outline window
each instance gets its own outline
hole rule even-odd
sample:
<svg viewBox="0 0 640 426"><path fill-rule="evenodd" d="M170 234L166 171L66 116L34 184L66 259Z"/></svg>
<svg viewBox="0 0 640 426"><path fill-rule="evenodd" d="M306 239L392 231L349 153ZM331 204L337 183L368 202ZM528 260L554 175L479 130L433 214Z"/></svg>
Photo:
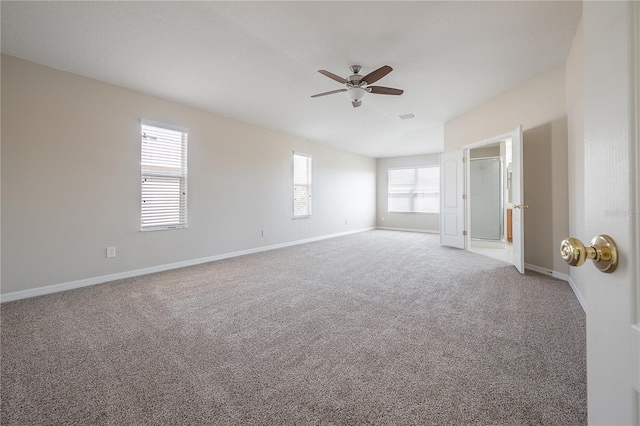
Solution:
<svg viewBox="0 0 640 426"><path fill-rule="evenodd" d="M417 213L439 213L439 166L422 166L420 167L394 168L388 170L388 212Z"/></svg>
<svg viewBox="0 0 640 426"><path fill-rule="evenodd" d="M311 216L311 188L312 166L312 157L305 154L294 153L293 160L293 192L294 214L294 218L302 218Z"/></svg>
<svg viewBox="0 0 640 426"><path fill-rule="evenodd" d="M174 229L187 227L187 150L188 130L174 126L142 120L141 129L141 231Z"/></svg>

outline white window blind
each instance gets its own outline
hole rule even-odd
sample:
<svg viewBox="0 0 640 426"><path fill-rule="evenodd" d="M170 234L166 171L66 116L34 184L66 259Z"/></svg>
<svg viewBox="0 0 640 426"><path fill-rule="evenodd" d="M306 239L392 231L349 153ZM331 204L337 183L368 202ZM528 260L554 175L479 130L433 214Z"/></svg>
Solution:
<svg viewBox="0 0 640 426"><path fill-rule="evenodd" d="M293 160L294 169L293 176L293 184L294 218L309 217L311 216L311 188L312 166L312 157L305 154L294 153Z"/></svg>
<svg viewBox="0 0 640 426"><path fill-rule="evenodd" d="M166 125L143 120L141 126L141 231L187 228L187 154L188 130L174 126Z"/></svg>
<svg viewBox="0 0 640 426"><path fill-rule="evenodd" d="M438 166L423 166L421 167L393 168L388 170L388 212L417 213L439 213L439 181L440 179Z"/></svg>

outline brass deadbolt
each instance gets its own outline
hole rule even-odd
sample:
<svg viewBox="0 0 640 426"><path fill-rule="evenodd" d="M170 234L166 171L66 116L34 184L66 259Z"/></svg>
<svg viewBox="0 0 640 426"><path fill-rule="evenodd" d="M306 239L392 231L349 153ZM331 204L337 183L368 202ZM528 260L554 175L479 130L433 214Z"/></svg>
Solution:
<svg viewBox="0 0 640 426"><path fill-rule="evenodd" d="M563 259L571 266L580 266L584 264L587 259L591 259L596 267L601 271L607 273L615 272L618 262L618 257L617 248L614 241L608 235L598 235L592 239L590 246L586 246L579 240L575 238L568 238L562 241L560 248L560 252Z"/></svg>

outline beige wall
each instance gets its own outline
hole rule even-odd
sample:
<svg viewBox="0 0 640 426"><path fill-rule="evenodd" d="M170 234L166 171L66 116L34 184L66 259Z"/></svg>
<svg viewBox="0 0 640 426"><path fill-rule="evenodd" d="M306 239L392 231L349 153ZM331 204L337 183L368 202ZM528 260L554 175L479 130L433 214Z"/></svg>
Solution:
<svg viewBox="0 0 640 426"><path fill-rule="evenodd" d="M471 111L445 123L444 134L445 151L450 151L512 131L521 123L523 127L523 150L524 202L530 206L525 215L525 262L552 271L567 274L570 269L558 256L559 243L568 235L568 200L567 157L567 114L565 100L565 66L560 65L515 87Z"/></svg>
<svg viewBox="0 0 640 426"><path fill-rule="evenodd" d="M525 203L530 206L525 213L525 262L540 267L565 274L569 272L568 266L559 255L560 242L569 235L568 218L567 121L565 117L523 132L524 184Z"/></svg>
<svg viewBox="0 0 640 426"><path fill-rule="evenodd" d="M383 158L377 160L377 227L411 230L433 232L439 232L439 214L405 213L392 213L388 212L388 168L411 166L420 166L439 165L439 154L429 154L429 155Z"/></svg>
<svg viewBox="0 0 640 426"><path fill-rule="evenodd" d="M566 62L566 96L568 124L568 139L569 229L570 235L584 241L590 241L593 236L585 235L584 210L585 201L584 172L584 58L583 23L581 19L575 35L569 55ZM570 277L573 285L582 298L581 302L586 305L587 299L585 280L580 277L588 273L587 268L570 268Z"/></svg>
<svg viewBox="0 0 640 426"><path fill-rule="evenodd" d="M2 294L84 279L372 227L376 220L376 160L307 141L158 98L3 55L2 60L2 265ZM140 233L139 123L141 118L189 127L189 229ZM312 219L292 220L292 154L294 150L313 155L313 215ZM107 260L104 249L116 245L118 257ZM268 231L268 237L261 237L262 228Z"/></svg>
<svg viewBox="0 0 640 426"><path fill-rule="evenodd" d="M565 70L564 65L560 65L521 84L472 110L445 123L444 130L444 152L460 149L464 146L491 138L514 130L521 123L524 130L540 126L566 116L566 111L564 90L565 86Z"/></svg>

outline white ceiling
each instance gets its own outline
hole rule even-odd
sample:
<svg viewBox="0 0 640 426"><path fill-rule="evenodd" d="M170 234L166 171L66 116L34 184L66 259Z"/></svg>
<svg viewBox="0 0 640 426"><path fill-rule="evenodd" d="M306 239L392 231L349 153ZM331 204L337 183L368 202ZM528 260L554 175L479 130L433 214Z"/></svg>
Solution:
<svg viewBox="0 0 640 426"><path fill-rule="evenodd" d="M581 2L400 2L396 1L376 2L270 2L13 2L1 1L2 52L17 57L172 100L293 135L373 157L385 157L441 152L444 123L506 90L565 61L581 14ZM322 68L344 77L350 75L349 65L362 64L364 74L387 64L395 70L374 85L405 89L403 96L366 95L360 108L354 108L343 93L312 99L309 95L341 88L340 84L316 72ZM400 121L397 115L415 113L415 119Z"/></svg>

